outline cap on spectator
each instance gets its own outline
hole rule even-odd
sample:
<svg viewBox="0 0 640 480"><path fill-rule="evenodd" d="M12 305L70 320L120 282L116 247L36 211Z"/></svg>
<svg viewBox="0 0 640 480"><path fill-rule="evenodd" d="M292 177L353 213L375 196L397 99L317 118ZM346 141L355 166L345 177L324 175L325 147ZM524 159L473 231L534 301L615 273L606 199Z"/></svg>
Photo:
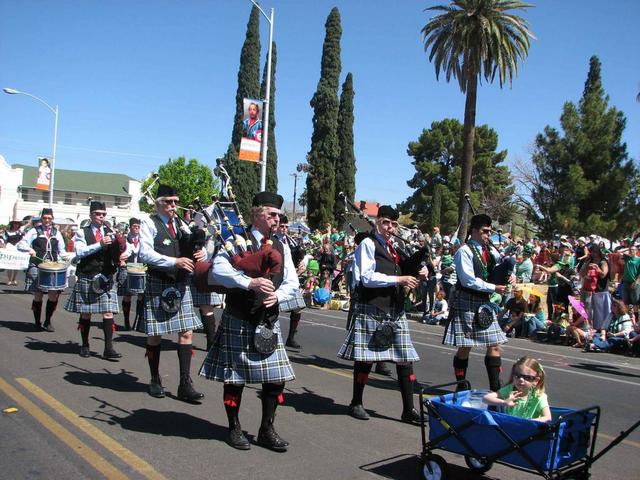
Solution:
<svg viewBox="0 0 640 480"><path fill-rule="evenodd" d="M586 243L586 238L582 236L578 238L578 242L581 242Z"/></svg>
<svg viewBox="0 0 640 480"><path fill-rule="evenodd" d="M589 238L592 239L592 240L597 238L598 237L594 234L589 235Z"/></svg>
<svg viewBox="0 0 640 480"><path fill-rule="evenodd" d="M568 235L564 235L564 234L560 236L560 241L566 241L568 239L567 236Z"/></svg>

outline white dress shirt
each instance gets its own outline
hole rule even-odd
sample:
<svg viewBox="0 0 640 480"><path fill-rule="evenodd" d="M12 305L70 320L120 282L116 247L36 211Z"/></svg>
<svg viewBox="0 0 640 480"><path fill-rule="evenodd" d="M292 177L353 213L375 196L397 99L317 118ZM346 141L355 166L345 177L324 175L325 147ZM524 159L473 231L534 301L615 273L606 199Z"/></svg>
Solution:
<svg viewBox="0 0 640 480"><path fill-rule="evenodd" d="M375 241L379 241L384 245L388 253L392 256L383 237L376 233L375 240L369 236L363 240L355 251L355 261L353 265L354 281L356 285L361 282L364 287L372 288L392 286L398 284L398 276L385 274L375 271L376 267L375 256Z"/></svg>
<svg viewBox="0 0 640 480"><path fill-rule="evenodd" d="M469 245L474 245L480 253L483 250L481 244L475 241L470 239L466 244L459 248L454 257L454 262L458 279L463 287L469 288L480 292L491 293L495 291L495 285L475 276L473 264L473 253ZM499 259L498 253L487 246L489 254L493 255L497 264Z"/></svg>

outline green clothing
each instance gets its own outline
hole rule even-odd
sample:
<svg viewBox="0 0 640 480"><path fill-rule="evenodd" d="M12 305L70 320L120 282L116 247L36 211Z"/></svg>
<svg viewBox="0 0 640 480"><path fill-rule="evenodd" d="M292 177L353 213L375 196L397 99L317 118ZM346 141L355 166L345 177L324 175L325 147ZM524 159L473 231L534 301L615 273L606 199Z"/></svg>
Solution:
<svg viewBox="0 0 640 480"><path fill-rule="evenodd" d="M526 258L525 260L516 266L516 277L519 282L526 283L530 283L533 271L533 263L530 258Z"/></svg>
<svg viewBox="0 0 640 480"><path fill-rule="evenodd" d="M623 275L623 282L630 284L636 281L640 272L640 257L636 256L632 257L625 255L625 265Z"/></svg>
<svg viewBox="0 0 640 480"><path fill-rule="evenodd" d="M558 284L558 279L555 271L554 273L549 274L548 283L549 286L557 286ZM552 268L554 267L558 269L558 271L560 271L564 268L565 264L562 262L557 262Z"/></svg>
<svg viewBox="0 0 640 480"><path fill-rule="evenodd" d="M530 419L538 418L542 416L544 407L549 407L547 396L546 394L538 394L533 388L527 397L517 400L513 407L505 407L505 413L521 418ZM508 384L500 389L497 393L499 398L503 400L507 399L514 388L514 384Z"/></svg>

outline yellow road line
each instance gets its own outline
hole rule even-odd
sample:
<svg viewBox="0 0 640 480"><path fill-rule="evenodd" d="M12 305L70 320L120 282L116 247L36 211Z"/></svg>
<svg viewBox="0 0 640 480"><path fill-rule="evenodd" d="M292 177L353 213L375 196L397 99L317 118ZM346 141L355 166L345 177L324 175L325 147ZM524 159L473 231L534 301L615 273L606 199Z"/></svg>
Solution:
<svg viewBox="0 0 640 480"><path fill-rule="evenodd" d="M640 442L632 441L633 440L628 440L624 439L621 443L622 444L634 447L635 448L639 448L640 450ZM612 436L602 433L598 433L597 436L605 439L609 441L613 441L616 437Z"/></svg>
<svg viewBox="0 0 640 480"><path fill-rule="evenodd" d="M15 380L35 396L56 411L78 429L82 431L134 469L150 480L163 480L166 478L158 472L147 462L129 450L84 419L80 417L74 412L31 382L27 379L23 378L18 378Z"/></svg>
<svg viewBox="0 0 640 480"><path fill-rule="evenodd" d="M72 433L55 420L4 380L0 377L0 388L22 408L32 416L47 429L67 445L85 461L108 479L119 479L126 480L128 477L114 467L106 460L95 451L88 446Z"/></svg>

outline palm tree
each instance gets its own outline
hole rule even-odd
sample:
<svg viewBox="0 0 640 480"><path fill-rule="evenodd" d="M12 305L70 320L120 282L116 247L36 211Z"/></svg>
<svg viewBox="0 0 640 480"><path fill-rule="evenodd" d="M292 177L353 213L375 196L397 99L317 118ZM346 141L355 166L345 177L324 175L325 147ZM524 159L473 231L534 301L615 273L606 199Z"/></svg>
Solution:
<svg viewBox="0 0 640 480"><path fill-rule="evenodd" d="M457 79L462 92L466 94L464 121L464 133L462 173L459 201L459 219L461 224L460 237L465 239L467 227L465 194L470 193L474 153L475 123L478 79L484 77L485 81L492 82L497 72L501 88L507 80L511 84L513 77L517 74L518 60L523 60L527 56L531 38L535 38L529 29L527 21L520 17L506 12L510 10L529 8L533 6L517 0L453 0L450 4L431 7L426 10L443 12L430 20L422 29L425 51L431 50L428 61L435 63L436 79L442 70L445 74L448 83L452 77Z"/></svg>

